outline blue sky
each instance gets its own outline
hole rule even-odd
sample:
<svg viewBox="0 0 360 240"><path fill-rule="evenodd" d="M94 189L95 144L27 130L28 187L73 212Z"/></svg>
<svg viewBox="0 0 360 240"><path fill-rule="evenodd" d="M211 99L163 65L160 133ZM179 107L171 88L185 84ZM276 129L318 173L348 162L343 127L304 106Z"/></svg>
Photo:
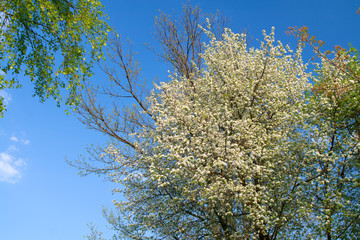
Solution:
<svg viewBox="0 0 360 240"><path fill-rule="evenodd" d="M112 207L112 200L120 197L111 193L111 189L116 186L94 176L82 178L77 175L77 170L69 166L65 161L65 156L72 161L82 154L86 154L85 147L91 144L103 144L107 139L99 133L86 129L73 114L66 115L64 108L57 108L53 100L42 104L33 94L33 90L27 79L19 75L18 79L23 83L24 87L18 90L7 90L0 93L8 100L8 110L0 121L0 240L70 240L81 239L88 232L87 223L92 222L97 223L103 231L108 232L101 214L102 206ZM332 49L334 45L346 46L350 41L355 48L360 48L360 15L355 14L360 2L353 0L340 1L326 0L299 1L283 0L207 0L191 2L200 5L204 12L214 12L218 9L231 19L231 29L236 33L246 28L253 37L256 45L256 39L261 39L261 32L264 28L268 33L273 25L275 28L276 38L284 43L291 43L293 47L296 41L284 33L289 26L308 26L311 33L326 42L325 47ZM151 82L157 75L161 81L166 81L168 66L158 62L157 57L145 47L144 43L154 44L152 36L154 18L160 10L170 13L181 11L181 1L149 0L118 1L104 1L105 11L110 16L110 23L121 34L124 39L129 38L134 44L134 48L139 53L138 58L143 69L143 76ZM102 80L103 76L98 70L93 80ZM307 49L307 54L312 52Z"/></svg>

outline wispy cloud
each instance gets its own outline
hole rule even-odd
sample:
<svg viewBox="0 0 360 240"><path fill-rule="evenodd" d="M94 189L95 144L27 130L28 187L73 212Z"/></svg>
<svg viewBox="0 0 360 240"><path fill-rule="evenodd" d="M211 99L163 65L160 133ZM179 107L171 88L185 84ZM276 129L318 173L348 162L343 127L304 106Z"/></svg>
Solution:
<svg viewBox="0 0 360 240"><path fill-rule="evenodd" d="M21 173L20 171L26 164L24 160L20 158L16 158L12 155L8 153L4 152L0 153L0 182L16 183L21 177Z"/></svg>
<svg viewBox="0 0 360 240"><path fill-rule="evenodd" d="M4 90L0 90L0 97L3 97L4 99L4 104L7 105L8 105L8 104L11 100L12 99L10 94L8 93Z"/></svg>
<svg viewBox="0 0 360 240"><path fill-rule="evenodd" d="M7 148L7 152L18 152L19 150L15 145L11 145Z"/></svg>
<svg viewBox="0 0 360 240"><path fill-rule="evenodd" d="M15 137L16 136L11 136L10 139L11 141L16 142L20 142L25 145L31 144L30 143L30 141L28 139Z"/></svg>

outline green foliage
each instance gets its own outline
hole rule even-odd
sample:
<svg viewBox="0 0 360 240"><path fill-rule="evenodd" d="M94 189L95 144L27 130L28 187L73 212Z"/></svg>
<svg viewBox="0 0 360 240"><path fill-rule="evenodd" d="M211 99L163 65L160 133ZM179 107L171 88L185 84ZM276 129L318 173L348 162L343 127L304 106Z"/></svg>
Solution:
<svg viewBox="0 0 360 240"><path fill-rule="evenodd" d="M330 103L336 107L336 115L335 115L338 127L347 128L350 133L355 135L358 139L360 132L360 62L358 50L350 46L349 50L341 49L337 49L334 59L322 58L322 63L317 65L317 69L314 78L314 83L313 92L315 96L321 95L327 98Z"/></svg>
<svg viewBox="0 0 360 240"><path fill-rule="evenodd" d="M62 99L61 90L66 88L69 93L65 102L70 106L78 104L79 100L76 94L77 89L82 86L82 81L92 75L91 67L94 62L102 58L102 48L107 42L107 33L110 29L104 20L103 7L98 0L25 0L21 1L15 0L9 0L0 2L0 67L7 77L0 79L0 89L17 88L22 84L13 76L17 74L23 74L31 79L35 87L35 94L43 101L51 97L59 104ZM5 110L4 105L0 101L0 114ZM59 60L54 56L62 56L61 63Z"/></svg>
<svg viewBox="0 0 360 240"><path fill-rule="evenodd" d="M359 85L354 74L359 69L359 64L355 49L349 51L338 50L333 58L321 58L322 62L318 64L313 78L314 84L313 91L309 98L308 107L309 121L307 121L309 137L316 145L315 152L316 156L306 167L305 173L313 176L312 188L307 189L304 195L312 196L311 201L312 216L316 216L316 221L308 221L308 228L312 229L312 237L319 236L325 236L338 239L354 239L360 230L359 216L359 204L360 194L358 181L359 177L359 119Z"/></svg>

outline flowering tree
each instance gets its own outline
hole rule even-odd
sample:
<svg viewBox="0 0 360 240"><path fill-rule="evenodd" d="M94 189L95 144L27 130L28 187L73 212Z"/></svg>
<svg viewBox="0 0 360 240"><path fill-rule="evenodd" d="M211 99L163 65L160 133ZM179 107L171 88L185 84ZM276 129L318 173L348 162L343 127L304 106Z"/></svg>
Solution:
<svg viewBox="0 0 360 240"><path fill-rule="evenodd" d="M265 36L265 40L259 49L249 49L246 45L245 35L240 36L228 30L219 41L208 31L211 41L202 57L205 67L201 70L194 72L191 78L174 74L171 81L158 87L159 91L148 98L149 106L143 113L150 116L154 124L132 134L134 139L132 156L111 144L97 158L116 165L105 169L111 179L124 185L124 192L129 200L115 203L124 221L119 221L118 215L108 214L108 220L114 224L124 238L139 239L151 238L151 232L164 239L221 239L244 238L274 239L291 235L304 224L298 219L304 216L305 203L301 200L305 185L303 171L305 161L311 161L304 157L304 151L301 145L305 120L302 110L305 106L304 91L308 90L307 76L301 58L301 47L295 52L279 43L275 46L274 33Z"/></svg>
<svg viewBox="0 0 360 240"><path fill-rule="evenodd" d="M150 156L145 158L150 162L150 179L158 182L160 188L177 189L175 210L181 208L181 204L188 203L192 214L181 212L177 217L186 221L177 222L176 232L187 234L192 238L198 239L200 234L215 239L247 238L272 239L286 231L285 225L295 224L294 219L299 213L294 210L298 202L289 199L296 199L300 186L298 182L299 172L293 170L301 168L301 163L293 141L298 138L300 125L304 121L298 110L303 108L304 100L302 95L306 88L306 77L300 55L300 49L292 56L281 44L274 46L273 32L269 35L265 35L265 41L259 49L248 49L244 38L227 31L222 42L212 39L203 56L206 69L197 75L193 87L189 83L190 79L174 76L170 83L161 85L161 95L152 98L152 110L157 117L156 128L152 134L156 144ZM174 202L169 195L169 201Z"/></svg>
<svg viewBox="0 0 360 240"><path fill-rule="evenodd" d="M123 47L117 40L111 45L118 58L114 60L124 72L125 82L120 78L117 71L106 69L112 83L119 88L104 89L104 93L116 98L129 97L134 100L133 106L121 109L114 100L114 112L108 115L105 108L98 105L93 91L88 92L79 110L82 121L90 127L112 136L113 141L107 146L92 149L91 156L103 165L81 160L77 165L85 174L94 173L106 176L109 180L121 184L117 191L126 197L126 201L115 201L115 211L106 211L105 216L116 232L115 239L352 239L360 231L359 178L359 144L355 114L342 119L346 109L352 109L347 100L349 93L321 88L326 81L332 84L349 84L352 80L346 72L327 61L318 64L316 73L308 74L301 58L302 44L294 51L274 39L274 30L268 35L264 33L264 39L259 48L250 48L246 43L246 36L235 34L228 30L219 38L212 31L202 29L210 38L210 43L203 46L203 50L192 66L185 54L184 61L177 60L166 51L161 56L175 68L169 82L160 84L148 97L137 86L140 69L132 55L123 52ZM337 61L357 69L356 58L349 59L342 54ZM95 227L89 239L102 239ZM308 84L311 77L315 85Z"/></svg>

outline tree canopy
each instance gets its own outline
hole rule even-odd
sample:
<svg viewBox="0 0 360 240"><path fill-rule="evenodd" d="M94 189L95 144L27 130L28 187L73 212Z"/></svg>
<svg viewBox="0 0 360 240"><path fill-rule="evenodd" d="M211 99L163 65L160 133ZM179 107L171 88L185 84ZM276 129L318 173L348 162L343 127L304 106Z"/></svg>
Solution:
<svg viewBox="0 0 360 240"><path fill-rule="evenodd" d="M201 56L204 64L201 70L196 68L190 77L176 73L172 74L170 82L161 84L147 99L137 113L128 108L128 120L137 126L127 136L119 137L120 143L112 142L107 147L95 149L92 153L94 159L105 164L101 167L95 167L82 162L79 166L89 173L105 174L112 181L123 184L120 190L128 200L115 202L117 212L108 212L107 217L121 239L311 239L349 239L359 231L359 143L357 133L350 131L349 125L340 125L338 116L342 111L329 95L312 92L309 75L301 58L301 45L294 51L275 40L273 31L268 35L264 33L264 40L259 48L248 48L245 35L234 34L228 29L219 40L211 31L205 30L211 40ZM342 80L345 76L325 62L318 68L320 80L313 79L317 85L324 77Z"/></svg>
<svg viewBox="0 0 360 240"><path fill-rule="evenodd" d="M110 87L98 91L91 86L81 95L82 102L78 110L80 120L89 127L101 131L112 138L109 144L88 149L90 155L73 164L79 168L84 175L94 173L119 184L119 189L114 190L127 198L122 201L115 201L114 211L105 211L105 216L115 231L114 239L257 239L261 240L290 239L353 239L360 231L360 179L358 118L359 114L357 99L359 60L356 49L340 50L319 57L321 61L316 63L314 72L309 70L302 60L303 40L313 41L313 38L302 38L295 51L275 39L274 29L268 34L264 33L264 39L257 48L247 45L246 34L236 34L227 28L219 34L215 33L213 24L200 30L210 41L198 48L200 32L186 30L183 36L176 26L164 14L157 31L164 51L159 54L173 69L168 82L160 84L148 95L140 77L140 68L131 52L126 52L119 39L115 39L110 46L111 60L118 65L118 69L104 68L109 77ZM104 107L96 95L97 91L108 95L114 104L112 109ZM117 99L130 98L134 101L132 105L122 106ZM95 228L89 239L103 239ZM186 25L196 23L184 20L184 29L194 29ZM190 36L196 36L194 41L178 41Z"/></svg>
<svg viewBox="0 0 360 240"><path fill-rule="evenodd" d="M105 21L101 3L97 0L26 0L22 1L10 0L0 2L0 65L2 72L0 79L0 89L12 88L21 86L21 82L16 76L20 74L29 77L35 87L35 94L43 101L52 96L59 104L62 99L61 89L67 89L66 105L76 105L79 100L76 94L77 88L82 86L83 80L92 76L91 65L102 57L102 47L106 44L109 28ZM1 97L0 104L0 115L6 109Z"/></svg>

